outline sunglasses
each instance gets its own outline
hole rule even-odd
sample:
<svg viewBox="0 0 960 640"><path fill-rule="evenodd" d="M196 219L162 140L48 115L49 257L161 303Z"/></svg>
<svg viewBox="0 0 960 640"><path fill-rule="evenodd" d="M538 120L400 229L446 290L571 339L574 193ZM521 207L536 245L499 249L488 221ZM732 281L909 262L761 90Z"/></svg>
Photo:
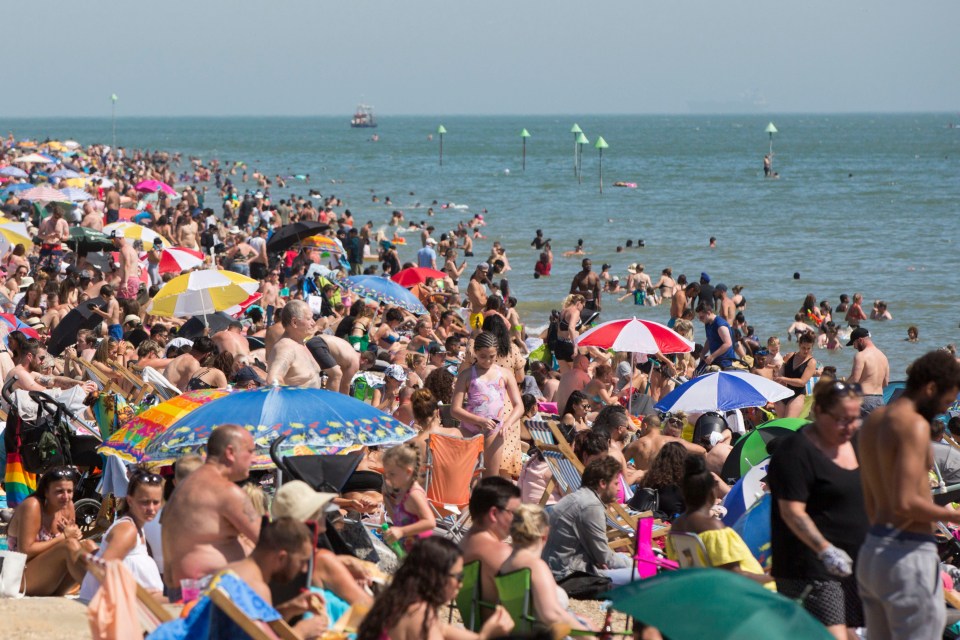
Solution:
<svg viewBox="0 0 960 640"><path fill-rule="evenodd" d="M139 471L134 473L130 480L131 482L135 480L142 484L155 485L162 485L164 482L164 478L160 475L155 473L142 471Z"/></svg>
<svg viewBox="0 0 960 640"><path fill-rule="evenodd" d="M838 380L831 385L831 391L838 395L852 395L863 396L862 387L859 383L848 383L844 381Z"/></svg>
<svg viewBox="0 0 960 640"><path fill-rule="evenodd" d="M48 472L46 474L58 479L69 479L75 482L79 480L80 474L77 469L70 467L59 467Z"/></svg>

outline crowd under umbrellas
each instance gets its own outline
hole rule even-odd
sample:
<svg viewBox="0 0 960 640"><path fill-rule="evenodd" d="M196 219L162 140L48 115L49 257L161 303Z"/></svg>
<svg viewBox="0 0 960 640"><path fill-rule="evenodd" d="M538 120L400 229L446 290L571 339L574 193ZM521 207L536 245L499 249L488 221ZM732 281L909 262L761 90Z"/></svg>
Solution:
<svg viewBox="0 0 960 640"><path fill-rule="evenodd" d="M223 217L199 205L196 190L180 187L166 160L144 171L107 149L52 143L36 146L7 145L3 196L21 204L9 211L20 218L0 222L0 249L15 256L17 244L29 249L25 269L47 283L76 281L83 293L45 309L33 298L36 289L13 278L13 313L1 316L3 333L27 336L8 340L17 367L39 382L54 379L60 387L87 377L92 408L65 407L77 421L97 417L107 485L124 485L124 466L162 469L198 453L218 465L217 428L229 422L250 439L249 468L270 471L283 458L354 454L370 463L370 451L399 451L433 428L417 418L415 406L433 371L447 375L447 393L458 375L470 385L487 372L460 357L476 358L499 323L509 332L521 323L508 323L505 304L476 304L477 285L487 301L498 289L482 275L496 269L496 260L476 266L458 331L440 334L447 303L456 315L459 299L448 271L408 265L384 278L377 268L361 275L354 245L341 236L354 222L326 214L343 203L327 202L322 219L312 206L297 206L304 219L283 218L258 191L239 200L225 188ZM808 423L802 420L744 421L738 412L771 406L795 393L785 385L746 371L722 370L670 379L672 390L656 397L656 412L634 417L642 433L628 435L641 441L658 421L685 414L696 443L714 447L737 433L720 475L731 487L723 522L735 530L761 565L769 559L771 498L757 488L775 442L789 439ZM769 615L746 621L717 613L714 635L743 633L752 624L814 638L822 629L795 604L718 571L681 572L639 582L611 595L616 607L678 638L695 631L676 615L660 617L656 596L673 601L670 590L716 594L717 605L735 594ZM583 332L576 343L594 370L627 353L629 384L615 394L632 414L636 395L649 395L649 384L633 388L641 365L696 351L693 341L664 325L641 318L607 321ZM548 350L544 373L526 353L539 347L538 337L521 335L520 370L517 380L532 399L523 398L525 417L547 418L565 411L541 392L555 392L571 378L556 371ZM284 385L271 375L284 339L296 345L287 366L306 366L319 385L346 371L346 383L329 389ZM216 354L238 355L222 383L211 386ZM62 224L64 212L76 208L83 220L104 217L94 226ZM428 448L432 462L424 481L430 491L443 457ZM605 409L592 400L577 407L602 424ZM342 502L344 514L364 519L364 500ZM63 354L62 370L48 372L32 365ZM334 329L349 317L362 335L337 336ZM380 544L394 545L397 522L385 522ZM247 202L258 212L259 226L239 216ZM401 500L405 504L420 476L415 468ZM564 443L542 443L550 454L565 456ZM377 380L373 394L351 381ZM12 470L29 483L28 469L18 462ZM420 535L405 542L416 558ZM153 335L179 344L162 350ZM589 425L578 436L607 432ZM437 243L425 229L424 250ZM166 210L174 212L177 223L163 222ZM139 345L150 342L158 347L139 354ZM455 417L466 410L444 402ZM344 300L362 311L351 317ZM215 228L213 245L201 234ZM127 367L133 359L156 366ZM437 428L458 429L442 423L436 406ZM383 238L383 251L397 248ZM723 425L704 435L708 425ZM191 365L188 376L177 368Z"/></svg>

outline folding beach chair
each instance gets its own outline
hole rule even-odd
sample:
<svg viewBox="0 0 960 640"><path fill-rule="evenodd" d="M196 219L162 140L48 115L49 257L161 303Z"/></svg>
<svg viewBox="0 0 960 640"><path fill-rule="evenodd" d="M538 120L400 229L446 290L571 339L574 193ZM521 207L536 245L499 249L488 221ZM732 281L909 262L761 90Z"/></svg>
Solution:
<svg viewBox="0 0 960 640"><path fill-rule="evenodd" d="M274 640L278 637L282 640L301 640L301 636L294 631L278 613L274 619L257 619L244 612L231 598L227 591L220 587L211 590L208 595L214 606L225 615L253 640Z"/></svg>
<svg viewBox="0 0 960 640"><path fill-rule="evenodd" d="M144 381L142 377L127 367L116 363L107 364L130 389L130 397L133 403L137 404L141 403L146 396L157 393L155 387L150 383Z"/></svg>
<svg viewBox="0 0 960 640"><path fill-rule="evenodd" d="M525 421L525 425L535 446L548 445L552 446L556 444L556 439L548 421L540 419L530 419Z"/></svg>
<svg viewBox="0 0 960 640"><path fill-rule="evenodd" d="M455 606L459 613L464 626L468 631L479 632L482 625L483 617L481 611L485 609L492 611L495 607L494 603L485 602L480 599L480 590L481 584L480 577L481 561L477 560L463 565L463 580L459 591L451 607L448 622L452 622L453 607Z"/></svg>
<svg viewBox="0 0 960 640"><path fill-rule="evenodd" d="M449 532L451 538L456 541L462 537L464 526L470 514L466 511L472 489L484 468L483 455L484 440L482 435L477 435L467 439L439 434L432 434L427 441L427 449L425 489L428 501L437 519L439 526Z"/></svg>
<svg viewBox="0 0 960 640"><path fill-rule="evenodd" d="M651 516L646 516L638 519L638 525L633 558L634 564L634 572L630 580L649 578L664 570L674 570L679 568L678 564L663 555L659 548L654 548L653 539L669 534L671 525L658 522Z"/></svg>
<svg viewBox="0 0 960 640"><path fill-rule="evenodd" d="M538 628L542 629L547 627L537 619L533 610L531 574L530 569L524 568L509 573L496 576L495 581L497 589L499 602L507 611L514 623L514 633L523 634L530 634ZM554 637L597 635L592 631L574 630L565 626L560 630L561 625L551 625L551 630L555 631ZM615 632L614 635L632 636L631 632Z"/></svg>
<svg viewBox="0 0 960 640"><path fill-rule="evenodd" d="M164 623L174 619L175 615L157 600L141 585L137 584L136 588L137 608L137 617L145 633L150 633ZM102 585L105 581L106 569L106 561L89 554L83 557L84 564L88 572L92 574Z"/></svg>
<svg viewBox="0 0 960 640"><path fill-rule="evenodd" d="M161 373L152 367L147 366L142 368L141 372L141 376L145 383L151 384L154 388L157 395L163 400L169 400L181 394L179 389L174 385Z"/></svg>
<svg viewBox="0 0 960 640"><path fill-rule="evenodd" d="M680 567L684 568L701 567L707 568L712 566L705 545L697 534L689 532L671 532L668 536L669 543L673 548L677 556Z"/></svg>

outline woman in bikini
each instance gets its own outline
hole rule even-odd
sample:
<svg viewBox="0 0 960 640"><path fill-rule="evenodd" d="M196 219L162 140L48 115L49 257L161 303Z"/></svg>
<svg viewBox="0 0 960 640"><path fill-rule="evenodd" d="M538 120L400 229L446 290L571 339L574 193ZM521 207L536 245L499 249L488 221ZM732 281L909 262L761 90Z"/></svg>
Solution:
<svg viewBox="0 0 960 640"><path fill-rule="evenodd" d="M790 397L776 403L777 417L797 417L803 412L806 396L806 385L817 369L817 362L812 356L812 350L816 339L812 333L804 333L798 339L798 351L786 356L780 371L780 375L774 376L773 381L788 387L794 394Z"/></svg>

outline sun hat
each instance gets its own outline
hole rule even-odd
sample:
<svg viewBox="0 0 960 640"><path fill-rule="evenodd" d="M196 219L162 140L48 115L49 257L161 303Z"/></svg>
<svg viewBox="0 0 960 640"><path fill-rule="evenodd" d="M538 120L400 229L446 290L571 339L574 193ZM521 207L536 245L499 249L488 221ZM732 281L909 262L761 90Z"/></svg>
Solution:
<svg viewBox="0 0 960 640"><path fill-rule="evenodd" d="M339 495L332 493L317 492L305 482L298 480L294 480L285 483L277 490L271 508L273 518L289 517L301 522L314 519Z"/></svg>
<svg viewBox="0 0 960 640"><path fill-rule="evenodd" d="M386 367L384 371L384 375L392 378L396 380L401 383L406 381L407 376L403 368L399 365L395 364L391 364Z"/></svg>
<svg viewBox="0 0 960 640"><path fill-rule="evenodd" d="M140 325L140 317L134 314L130 314L125 317L122 324L132 323L136 325Z"/></svg>

